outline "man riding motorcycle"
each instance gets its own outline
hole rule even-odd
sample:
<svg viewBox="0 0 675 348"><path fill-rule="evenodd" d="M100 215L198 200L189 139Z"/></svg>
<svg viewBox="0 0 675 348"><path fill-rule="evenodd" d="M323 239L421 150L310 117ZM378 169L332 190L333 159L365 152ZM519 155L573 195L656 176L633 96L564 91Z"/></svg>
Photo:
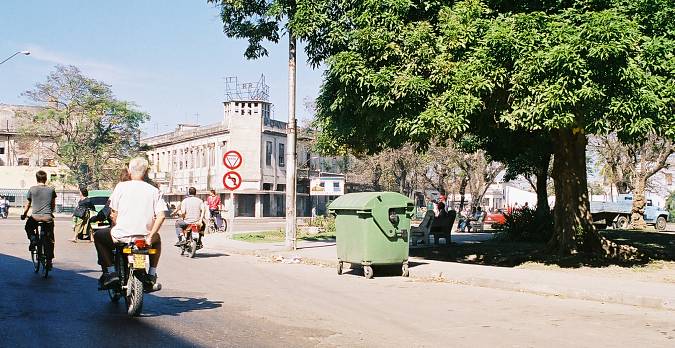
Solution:
<svg viewBox="0 0 675 348"><path fill-rule="evenodd" d="M190 187L188 190L188 197L181 202L179 207L177 213L180 218L175 222L176 232L178 240L175 246L180 246L188 241L182 239L183 232L189 225L193 224L199 227L200 232L203 231L205 214L206 211L204 203L200 198L196 197L196 188ZM200 243L201 241L201 234L200 236Z"/></svg>
<svg viewBox="0 0 675 348"><path fill-rule="evenodd" d="M101 229L95 232L94 240L100 262L104 272L100 280L101 287L108 288L119 282L119 276L115 271L113 264L113 255L112 250L116 241L126 242L135 236L144 236L146 244L150 245L158 251L150 256L150 267L148 273L148 278L145 282L149 288L156 288L157 280L157 268L161 252L161 242L159 230L165 218L166 205L159 190L143 180L150 166L146 158L138 157L131 160L127 170L132 180L118 183L110 197L110 217L114 224L112 228Z"/></svg>

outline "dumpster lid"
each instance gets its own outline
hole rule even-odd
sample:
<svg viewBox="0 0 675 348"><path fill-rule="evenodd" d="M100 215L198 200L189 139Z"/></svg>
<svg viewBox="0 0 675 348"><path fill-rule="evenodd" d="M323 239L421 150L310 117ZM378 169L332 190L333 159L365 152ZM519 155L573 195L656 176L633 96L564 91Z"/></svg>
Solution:
<svg viewBox="0 0 675 348"><path fill-rule="evenodd" d="M407 197L395 192L362 192L358 193L350 193L338 198L329 205L328 210L372 210L375 206L384 201L387 202L390 207L399 208L405 208L412 204L412 201Z"/></svg>

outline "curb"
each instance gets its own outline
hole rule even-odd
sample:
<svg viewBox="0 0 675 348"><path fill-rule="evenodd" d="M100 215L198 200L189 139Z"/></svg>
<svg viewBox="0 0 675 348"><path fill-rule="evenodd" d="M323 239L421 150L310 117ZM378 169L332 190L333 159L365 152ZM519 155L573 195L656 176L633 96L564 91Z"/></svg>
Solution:
<svg viewBox="0 0 675 348"><path fill-rule="evenodd" d="M675 311L675 295L671 298L626 293L618 291L603 291L595 292L577 288L561 287L555 287L545 284L523 283L523 282L481 277L452 277L439 272L425 274L411 270L410 278L418 281L437 282L495 289L568 299L573 299L658 309L671 311ZM246 250L230 248L222 250L234 254L249 256L264 257L271 260L278 256L290 256L295 253L289 251L257 249ZM302 257L298 263L324 267L337 267L337 261L308 257Z"/></svg>

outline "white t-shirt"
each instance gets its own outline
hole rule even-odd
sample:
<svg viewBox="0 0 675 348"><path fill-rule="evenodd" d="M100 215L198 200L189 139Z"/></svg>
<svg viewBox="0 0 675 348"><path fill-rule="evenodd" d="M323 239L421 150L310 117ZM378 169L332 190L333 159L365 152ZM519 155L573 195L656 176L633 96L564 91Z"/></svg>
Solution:
<svg viewBox="0 0 675 348"><path fill-rule="evenodd" d="M144 235L148 235L154 223L156 216L164 213L167 209L161 193L157 188L143 181L135 180L118 183L110 197L110 208L118 212L115 226L111 229L111 234L114 238L118 239L131 236Z"/></svg>
<svg viewBox="0 0 675 348"><path fill-rule="evenodd" d="M204 202L200 199L191 195L190 197L184 199L181 203L181 211L185 214L184 221L189 224L193 224L198 222L201 218L202 213L202 209L204 209Z"/></svg>

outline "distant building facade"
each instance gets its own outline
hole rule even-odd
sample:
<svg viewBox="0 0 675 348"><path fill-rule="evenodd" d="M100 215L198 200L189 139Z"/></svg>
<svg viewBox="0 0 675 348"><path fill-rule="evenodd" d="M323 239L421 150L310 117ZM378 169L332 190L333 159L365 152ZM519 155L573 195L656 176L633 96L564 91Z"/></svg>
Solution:
<svg viewBox="0 0 675 348"><path fill-rule="evenodd" d="M20 206L23 202L23 197L28 188L36 184L35 173L39 170L45 171L48 175L48 184L55 187L60 197L57 201L57 208L70 207L76 203L76 189L62 184L65 174L64 168L57 165L55 158L56 144L52 138L46 137L26 137L20 133L19 118L24 114L36 114L43 109L35 106L0 104L0 195L6 196L13 206Z"/></svg>

